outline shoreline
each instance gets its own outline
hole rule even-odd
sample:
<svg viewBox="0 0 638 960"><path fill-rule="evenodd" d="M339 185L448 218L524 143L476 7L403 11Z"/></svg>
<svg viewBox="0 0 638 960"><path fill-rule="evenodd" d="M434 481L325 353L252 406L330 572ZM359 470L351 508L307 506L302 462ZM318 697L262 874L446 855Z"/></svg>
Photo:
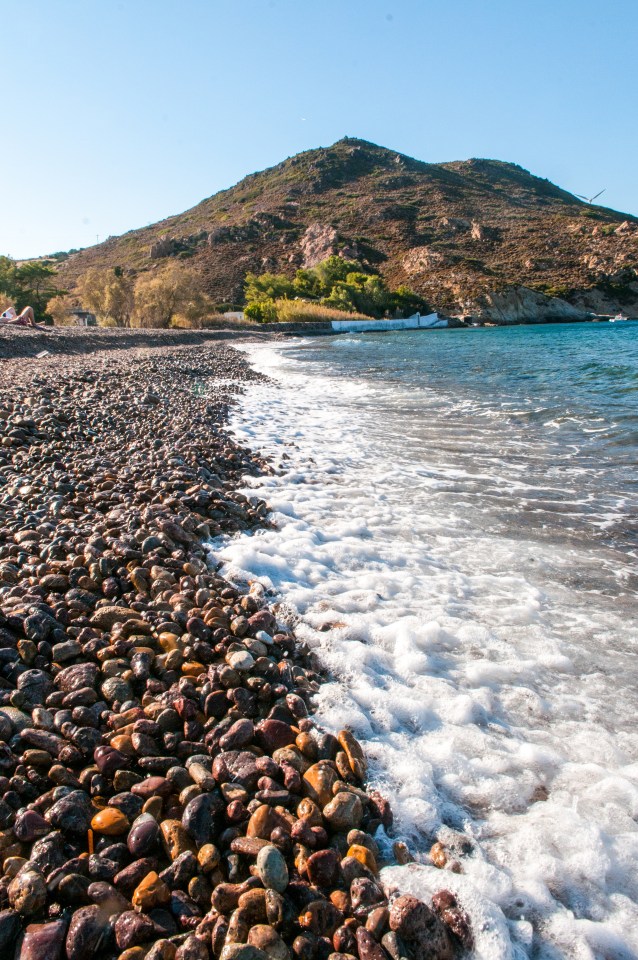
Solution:
<svg viewBox="0 0 638 960"><path fill-rule="evenodd" d="M179 330L85 327L42 327L37 329L0 327L0 361L28 358L44 359L48 356L84 356L102 351L130 349L156 349L164 347L200 346L210 343L242 341L265 342L282 340L290 337L351 336L352 332L334 330L330 322L320 323L284 323L243 326L205 330ZM446 327L399 331L366 331L372 333L420 332L431 333L446 330L465 330L552 326L556 325L604 323L614 322L614 317L593 316L587 319L553 318L536 321L495 323L486 321L473 323L455 322ZM635 318L626 318L623 322L635 322Z"/></svg>
<svg viewBox="0 0 638 960"><path fill-rule="evenodd" d="M26 358L0 367L0 620L1 835L3 862L0 944L21 960L87 960L94 956L124 960L264 960L383 959L424 955L444 959L472 939L467 919L450 892L442 890L430 907L409 896L389 901L378 881L376 828L392 826L389 801L365 790L365 757L351 733L324 734L307 715L322 676L290 631L279 628L258 583L244 594L211 570L206 543L211 537L255 528L266 521L267 505L236 493L242 476L269 466L233 440L227 428L227 412L242 383L262 379L231 346L201 342L226 337L219 331L178 333L143 331L134 348L123 330L103 350L101 332L81 331L80 347L42 358L36 367Z"/></svg>

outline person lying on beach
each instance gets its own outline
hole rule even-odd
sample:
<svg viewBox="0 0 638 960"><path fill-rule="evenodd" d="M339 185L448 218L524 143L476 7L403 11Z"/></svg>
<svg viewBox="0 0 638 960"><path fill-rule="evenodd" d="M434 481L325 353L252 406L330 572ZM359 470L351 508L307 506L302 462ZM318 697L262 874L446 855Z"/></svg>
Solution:
<svg viewBox="0 0 638 960"><path fill-rule="evenodd" d="M35 328L39 326L35 321L34 309L30 306L26 306L19 315L13 307L8 308L0 316L0 324L5 325L10 325Z"/></svg>

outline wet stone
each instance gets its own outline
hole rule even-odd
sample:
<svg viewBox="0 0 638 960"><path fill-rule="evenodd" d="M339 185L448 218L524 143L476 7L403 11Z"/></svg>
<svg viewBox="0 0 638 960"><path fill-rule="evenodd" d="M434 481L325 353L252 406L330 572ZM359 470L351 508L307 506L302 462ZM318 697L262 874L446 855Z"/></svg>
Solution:
<svg viewBox="0 0 638 960"><path fill-rule="evenodd" d="M432 906L434 910L465 950L471 950L475 944L468 915L460 906L454 894L448 890L443 890L436 893L432 899Z"/></svg>
<svg viewBox="0 0 638 960"><path fill-rule="evenodd" d="M449 960L453 954L450 938L442 922L427 905L410 895L399 896L391 905L389 922L391 930L395 932L410 945L422 953L424 960Z"/></svg>
<svg viewBox="0 0 638 960"><path fill-rule="evenodd" d="M338 852L333 849L326 849L312 854L307 861L307 867L308 877L311 883L320 887L328 887L335 881L340 864L340 860Z"/></svg>
<svg viewBox="0 0 638 960"><path fill-rule="evenodd" d="M98 905L92 905L81 908L73 913L66 938L66 952L68 960L94 960L106 946L111 937L112 929L108 919Z"/></svg>
<svg viewBox="0 0 638 960"><path fill-rule="evenodd" d="M159 843L160 835L160 830L157 822L154 817L147 813L143 813L133 821L127 839L127 844L129 852L134 856L139 857L144 857L156 851Z"/></svg>
<svg viewBox="0 0 638 960"><path fill-rule="evenodd" d="M360 960L389 960L388 955L385 950L374 938L370 932L363 927L359 927L356 932L356 938L359 956Z"/></svg>
<svg viewBox="0 0 638 960"><path fill-rule="evenodd" d="M170 900L170 891L166 884L161 880L156 872L150 871L140 882L133 893L132 900L133 906L140 911L147 912L158 906L165 904Z"/></svg>
<svg viewBox="0 0 638 960"><path fill-rule="evenodd" d="M348 848L347 857L356 859L368 870L373 874L377 874L377 865L375 856L368 847L357 844L353 844Z"/></svg>
<svg viewBox="0 0 638 960"><path fill-rule="evenodd" d="M90 826L92 811L90 800L86 793L80 790L73 790L54 804L45 812L45 819L55 828L76 835L85 835Z"/></svg>
<svg viewBox="0 0 638 960"><path fill-rule="evenodd" d="M125 911L119 915L115 923L115 938L118 948L122 950L138 945L152 939L155 930L153 922L146 914L129 911Z"/></svg>
<svg viewBox="0 0 638 960"><path fill-rule="evenodd" d="M323 809L323 816L334 830L345 832L359 826L363 816L363 808L360 799L354 794L344 791L337 793L334 797Z"/></svg>
<svg viewBox="0 0 638 960"><path fill-rule="evenodd" d="M338 779L338 775L333 765L328 761L319 761L318 763L311 766L305 773L303 777L305 791L307 796L317 804L322 809L333 799L332 786Z"/></svg>
<svg viewBox="0 0 638 960"><path fill-rule="evenodd" d="M12 908L21 914L27 916L38 913L46 904L47 892L45 881L40 873L30 869L25 869L12 880L8 889L8 897Z"/></svg>
<svg viewBox="0 0 638 960"><path fill-rule="evenodd" d="M48 923L36 924L30 924L26 929L20 952L20 960L60 960L63 951L67 924L63 919Z"/></svg>
<svg viewBox="0 0 638 960"><path fill-rule="evenodd" d="M129 825L128 819L123 812L113 807L108 807L96 813L91 820L91 829L97 832L110 836L115 836L120 835L128 831Z"/></svg>

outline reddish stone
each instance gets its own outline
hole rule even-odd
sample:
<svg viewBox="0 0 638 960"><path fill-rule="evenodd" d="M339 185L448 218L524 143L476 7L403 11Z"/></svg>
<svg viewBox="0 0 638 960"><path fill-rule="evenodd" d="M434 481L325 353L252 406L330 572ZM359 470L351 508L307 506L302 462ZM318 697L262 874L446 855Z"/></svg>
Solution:
<svg viewBox="0 0 638 960"><path fill-rule="evenodd" d="M358 950L360 960L389 960L389 955L381 945L377 943L369 931L363 927L359 927L356 932L356 939Z"/></svg>
<svg viewBox="0 0 638 960"><path fill-rule="evenodd" d="M332 849L325 849L314 853L307 859L307 867L308 877L311 883L320 887L327 887L334 883L340 862L340 857L336 850Z"/></svg>
<svg viewBox="0 0 638 960"><path fill-rule="evenodd" d="M131 788L131 792L145 800L154 796L167 797L173 790L173 784L167 778L159 776L151 776L140 782L135 784Z"/></svg>
<svg viewBox="0 0 638 960"><path fill-rule="evenodd" d="M290 725L281 721L272 719L268 719L263 721L257 726L256 735L257 742L261 748L270 753L278 749L295 743L296 734Z"/></svg>

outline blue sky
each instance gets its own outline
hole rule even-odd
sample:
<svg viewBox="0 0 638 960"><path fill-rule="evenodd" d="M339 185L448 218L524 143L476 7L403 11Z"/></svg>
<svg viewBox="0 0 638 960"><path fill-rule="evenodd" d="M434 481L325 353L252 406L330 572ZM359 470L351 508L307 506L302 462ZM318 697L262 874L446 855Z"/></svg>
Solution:
<svg viewBox="0 0 638 960"><path fill-rule="evenodd" d="M367 139L427 161L489 157L514 161L574 192L592 194L605 187L602 203L638 215L637 41L638 3L621 0L224 0L0 0L0 22L4 55L1 111L4 148L0 153L0 252L20 258L88 245L183 210L250 173L304 149L330 144L345 135Z"/></svg>

